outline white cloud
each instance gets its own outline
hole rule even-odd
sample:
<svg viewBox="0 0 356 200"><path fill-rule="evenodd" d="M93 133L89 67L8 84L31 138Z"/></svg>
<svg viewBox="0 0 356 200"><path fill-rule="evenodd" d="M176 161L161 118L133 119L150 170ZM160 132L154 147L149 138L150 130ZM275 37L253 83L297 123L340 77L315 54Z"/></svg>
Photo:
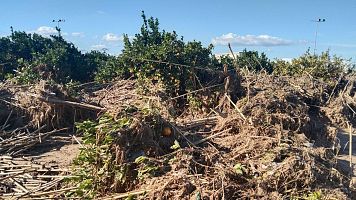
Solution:
<svg viewBox="0 0 356 200"><path fill-rule="evenodd" d="M74 37L84 37L84 33L82 32L74 32L70 34Z"/></svg>
<svg viewBox="0 0 356 200"><path fill-rule="evenodd" d="M56 29L52 27L44 26L42 26L37 29L38 30L32 31L32 32L45 36L56 35L58 33Z"/></svg>
<svg viewBox="0 0 356 200"><path fill-rule="evenodd" d="M107 41L108 42L123 41L123 36L119 36L113 33L108 33L103 36L103 40Z"/></svg>
<svg viewBox="0 0 356 200"><path fill-rule="evenodd" d="M293 59L294 58L281 58L281 60L291 63Z"/></svg>
<svg viewBox="0 0 356 200"><path fill-rule="evenodd" d="M58 35L58 31L55 28L46 26L41 26L35 30L31 31L28 31L28 33L36 33L41 35L45 37L49 37L51 35ZM63 36L67 36L69 34L66 32L61 32L62 37Z"/></svg>
<svg viewBox="0 0 356 200"><path fill-rule="evenodd" d="M92 45L91 48L93 50L102 50L107 49L106 45L100 44L96 44L98 45Z"/></svg>
<svg viewBox="0 0 356 200"><path fill-rule="evenodd" d="M232 33L227 33L229 34L224 34L221 36L216 37L212 39L212 43L215 45L227 45L228 43L249 46L279 46L288 45L292 44L292 41L283 39L282 38L266 35L257 35L259 36L253 35L245 35L243 36Z"/></svg>

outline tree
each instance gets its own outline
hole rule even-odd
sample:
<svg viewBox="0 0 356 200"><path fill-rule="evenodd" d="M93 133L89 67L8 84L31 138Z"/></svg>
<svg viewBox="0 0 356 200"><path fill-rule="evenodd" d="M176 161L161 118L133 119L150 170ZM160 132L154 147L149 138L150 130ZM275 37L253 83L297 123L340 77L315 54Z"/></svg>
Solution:
<svg viewBox="0 0 356 200"><path fill-rule="evenodd" d="M265 53L261 53L260 55L257 51L247 51L245 48L237 57L237 62L240 68L245 68L245 66L248 70L253 71L260 72L258 71L264 70L269 73L272 73L273 71L273 66L271 62L268 58Z"/></svg>
<svg viewBox="0 0 356 200"><path fill-rule="evenodd" d="M8 76L20 76L19 78L20 82L26 83L34 77L38 77L44 79L51 79L62 84L72 80L76 81L85 82L90 81L94 79L94 72L98 69L100 65L103 65L109 56L99 52L93 52L82 54L72 43L68 42L61 36L52 36L47 38L37 34L28 34L24 32L17 31L13 31L10 36L0 38L0 76L1 80Z"/></svg>
<svg viewBox="0 0 356 200"><path fill-rule="evenodd" d="M197 76L199 79L203 77L201 71L195 70L194 66L204 66L208 69L211 64L211 57L212 46L207 47L203 47L201 42L194 41L185 43L182 37L179 37L174 30L172 33L159 30L159 23L158 19L151 18L147 19L143 11L142 13L143 24L139 33L130 41L127 35L124 36L124 49L122 55L123 62L130 71L139 79L145 79L147 78L163 82L166 87L167 93L171 96L181 95L186 93L187 89L195 86L197 81L205 82L202 80L196 80Z"/></svg>
<svg viewBox="0 0 356 200"><path fill-rule="evenodd" d="M347 68L347 62L340 57L336 56L331 56L329 51L323 52L319 55L313 54L309 50L301 56L293 59L289 62L278 60L273 63L274 67L274 73L280 75L288 75L293 76L306 74L318 79L322 79L325 81L337 80L341 73L345 72Z"/></svg>
<svg viewBox="0 0 356 200"><path fill-rule="evenodd" d="M95 74L95 80L99 82L105 82L110 81L116 78L127 78L131 75L130 74L128 70L125 66L121 57L122 56L117 57L113 56L109 56L105 59L102 59L98 60L97 67L97 71Z"/></svg>

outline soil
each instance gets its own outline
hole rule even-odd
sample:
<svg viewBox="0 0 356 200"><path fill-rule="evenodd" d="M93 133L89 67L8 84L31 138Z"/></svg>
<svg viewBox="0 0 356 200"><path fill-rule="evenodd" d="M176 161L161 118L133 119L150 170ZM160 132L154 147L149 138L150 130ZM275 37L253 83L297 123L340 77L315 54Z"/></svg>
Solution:
<svg viewBox="0 0 356 200"><path fill-rule="evenodd" d="M34 148L29 151L25 152L25 156L27 154L33 156L38 156L36 161L45 164L49 164L49 163L58 165L58 167L63 168L69 168L74 158L78 155L80 150L80 146L72 137L68 136L52 136L44 141L43 143L39 144ZM81 139L79 136L78 140L80 141Z"/></svg>

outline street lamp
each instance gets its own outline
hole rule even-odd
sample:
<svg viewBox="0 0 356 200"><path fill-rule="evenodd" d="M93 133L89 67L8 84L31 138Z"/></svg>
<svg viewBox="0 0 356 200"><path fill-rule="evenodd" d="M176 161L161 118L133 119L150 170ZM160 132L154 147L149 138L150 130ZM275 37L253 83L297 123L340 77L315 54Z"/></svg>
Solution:
<svg viewBox="0 0 356 200"><path fill-rule="evenodd" d="M57 26L55 27L58 32L59 38L61 35L60 31L61 33L60 23L65 22L65 20L63 19L60 19L56 20L52 20L53 23L57 23Z"/></svg>
<svg viewBox="0 0 356 200"><path fill-rule="evenodd" d="M311 20L316 23L316 30L315 34L314 49L314 56L316 52L317 40L318 31L319 23L326 22L326 19L320 19L320 18L317 20Z"/></svg>

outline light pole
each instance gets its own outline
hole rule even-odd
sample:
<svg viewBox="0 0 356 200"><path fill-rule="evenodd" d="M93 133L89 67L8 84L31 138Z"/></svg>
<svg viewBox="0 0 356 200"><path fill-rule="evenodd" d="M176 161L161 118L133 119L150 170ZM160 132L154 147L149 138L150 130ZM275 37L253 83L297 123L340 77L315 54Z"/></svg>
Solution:
<svg viewBox="0 0 356 200"><path fill-rule="evenodd" d="M314 56L316 53L317 39L318 31L319 23L326 22L326 19L321 19L319 18L318 20L314 20L312 21L316 23L315 41L314 42Z"/></svg>
<svg viewBox="0 0 356 200"><path fill-rule="evenodd" d="M52 20L52 22L57 23L57 26L55 27L58 32L59 38L61 35L61 31L60 24L61 22L65 22L65 20L63 19L59 19L57 20Z"/></svg>

